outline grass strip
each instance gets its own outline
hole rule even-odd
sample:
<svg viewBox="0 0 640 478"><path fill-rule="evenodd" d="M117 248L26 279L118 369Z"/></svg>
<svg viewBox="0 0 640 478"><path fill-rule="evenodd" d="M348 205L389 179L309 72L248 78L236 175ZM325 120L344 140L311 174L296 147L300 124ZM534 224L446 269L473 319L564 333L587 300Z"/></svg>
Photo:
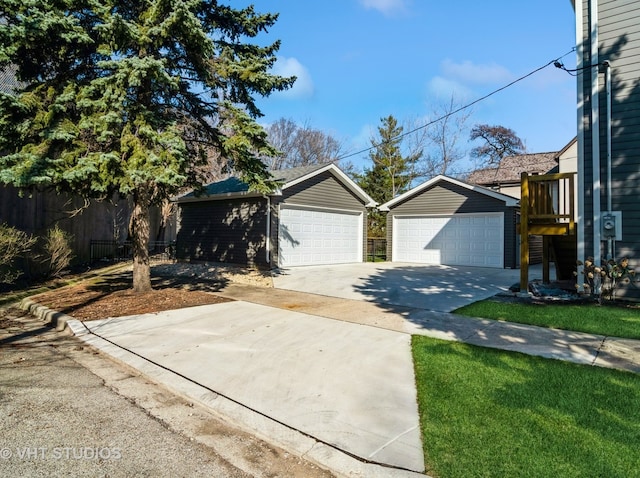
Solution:
<svg viewBox="0 0 640 478"><path fill-rule="evenodd" d="M491 477L640 477L640 376L631 373L558 361L414 335L412 343L423 441L428 474L440 478Z"/></svg>
<svg viewBox="0 0 640 478"><path fill-rule="evenodd" d="M527 304L501 301L490 298L470 304L454 311L455 314L472 317L500 320L540 326L602 335L635 339L640 339L640 309L633 307L625 307L614 305L581 304L577 305L546 303L535 303Z"/></svg>

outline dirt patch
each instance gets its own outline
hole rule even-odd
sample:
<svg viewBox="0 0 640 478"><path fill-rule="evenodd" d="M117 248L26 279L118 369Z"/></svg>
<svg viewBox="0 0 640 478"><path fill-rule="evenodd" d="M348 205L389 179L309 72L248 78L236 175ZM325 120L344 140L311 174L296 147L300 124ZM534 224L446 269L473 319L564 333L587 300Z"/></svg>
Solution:
<svg viewBox="0 0 640 478"><path fill-rule="evenodd" d="M77 285L65 287L31 297L34 301L51 309L64 313L80 320L90 320L158 312L168 310L227 302L231 300L215 294L229 282L241 282L266 287L272 286L270 274L264 272L230 266L217 266L213 264L178 264L164 264L152 267L152 285L154 290L146 293L136 293L132 291L132 276L130 267L126 267L115 272L105 274Z"/></svg>
<svg viewBox="0 0 640 478"><path fill-rule="evenodd" d="M183 288L165 288L143 293L135 293L131 289L106 292L94 289L87 285L78 285L31 297L34 301L51 309L64 313L80 320L94 320L106 318L151 313L182 308L226 302L231 301L209 292L188 290Z"/></svg>

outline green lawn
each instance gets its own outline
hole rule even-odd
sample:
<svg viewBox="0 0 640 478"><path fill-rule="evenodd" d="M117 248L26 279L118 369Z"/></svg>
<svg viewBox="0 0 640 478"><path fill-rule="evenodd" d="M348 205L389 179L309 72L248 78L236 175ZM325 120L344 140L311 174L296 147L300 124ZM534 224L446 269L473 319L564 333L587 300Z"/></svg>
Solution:
<svg viewBox="0 0 640 478"><path fill-rule="evenodd" d="M580 304L576 305L566 304L534 304L512 303L491 299L486 299L455 310L455 314L473 317L501 320L561 329L577 331L608 336L640 339L640 308L623 307L615 305Z"/></svg>
<svg viewBox="0 0 640 478"><path fill-rule="evenodd" d="M489 477L622 477L640 477L640 375L597 367L591 367L414 335L412 345L415 365L422 433L428 474L440 478Z"/></svg>

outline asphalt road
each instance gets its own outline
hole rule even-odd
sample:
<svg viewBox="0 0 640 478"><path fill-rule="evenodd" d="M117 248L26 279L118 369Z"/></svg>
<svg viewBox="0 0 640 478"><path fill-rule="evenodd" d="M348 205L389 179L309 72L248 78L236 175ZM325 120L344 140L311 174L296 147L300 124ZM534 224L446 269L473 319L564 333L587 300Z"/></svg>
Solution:
<svg viewBox="0 0 640 478"><path fill-rule="evenodd" d="M0 477L69 476L148 477L328 477L332 474L301 458L258 438L143 377L134 371L88 348L74 337L55 331L16 307L0 308Z"/></svg>

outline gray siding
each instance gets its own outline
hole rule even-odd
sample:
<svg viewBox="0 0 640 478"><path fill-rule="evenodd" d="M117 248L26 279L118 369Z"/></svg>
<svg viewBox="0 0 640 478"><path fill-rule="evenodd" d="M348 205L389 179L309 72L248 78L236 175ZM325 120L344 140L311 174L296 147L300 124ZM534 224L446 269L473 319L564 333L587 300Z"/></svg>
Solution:
<svg viewBox="0 0 640 478"><path fill-rule="evenodd" d="M261 197L251 199L237 199L184 203L180 205L180 224L176 246L178 259L196 261L229 262L227 263L266 265L266 247L267 213L266 200Z"/></svg>
<svg viewBox="0 0 640 478"><path fill-rule="evenodd" d="M622 240L616 243L616 258L627 256L636 269L640 267L640 210L637 200L640 193L640 83L640 3L634 0L600 0L598 4L598 61L610 60L612 67L612 181L612 207L614 211L623 211ZM585 100L582 122L584 157L581 166L585 174L584 207L585 252L587 256L594 255L593 166L592 134L598 134L600 141L600 164L601 184L600 207L602 212L607 209L606 182L607 135L606 126L606 102L604 74L600 71L601 92L599 96L600 118L600 131L593 131L591 117L591 81L592 69L586 69L578 85ZM583 3L582 21L585 34L583 45L585 66L594 63L590 57L590 20L589 1ZM606 242L602 241L599 248L601 257L606 254ZM631 288L629 292L640 298L638 291Z"/></svg>
<svg viewBox="0 0 640 478"><path fill-rule="evenodd" d="M396 205L393 209L393 214L444 214L490 212L496 211L496 204L502 202L490 197L453 184L441 182L402 203Z"/></svg>
<svg viewBox="0 0 640 478"><path fill-rule="evenodd" d="M366 262L366 208L361 200L340 182L336 178L333 174L327 171L316 175L284 190L282 196L272 198L271 253L272 257L271 261L273 265L278 265L278 222L277 218L278 206L290 204L295 205L308 206L316 208L331 210L357 211L363 213L363 242L362 246L363 254L362 260Z"/></svg>
<svg viewBox="0 0 640 478"><path fill-rule="evenodd" d="M284 190L281 198L281 202L290 203L301 205L318 206L335 209L344 209L354 211L359 211L364 210L364 206L361 200L350 191L329 172L324 172Z"/></svg>
<svg viewBox="0 0 640 478"><path fill-rule="evenodd" d="M392 260L393 216L398 215L428 215L497 212L504 212L504 264L506 268L515 268L517 264L517 249L516 220L517 208L511 207L506 207L502 201L450 183L441 182L395 206L387 213L387 260Z"/></svg>
<svg viewBox="0 0 640 478"><path fill-rule="evenodd" d="M529 237L529 264L539 264L543 262L543 236L534 235Z"/></svg>
<svg viewBox="0 0 640 478"><path fill-rule="evenodd" d="M519 267L519 236L517 230L518 226L518 222L519 209L515 207L504 207L504 267L514 269Z"/></svg>

